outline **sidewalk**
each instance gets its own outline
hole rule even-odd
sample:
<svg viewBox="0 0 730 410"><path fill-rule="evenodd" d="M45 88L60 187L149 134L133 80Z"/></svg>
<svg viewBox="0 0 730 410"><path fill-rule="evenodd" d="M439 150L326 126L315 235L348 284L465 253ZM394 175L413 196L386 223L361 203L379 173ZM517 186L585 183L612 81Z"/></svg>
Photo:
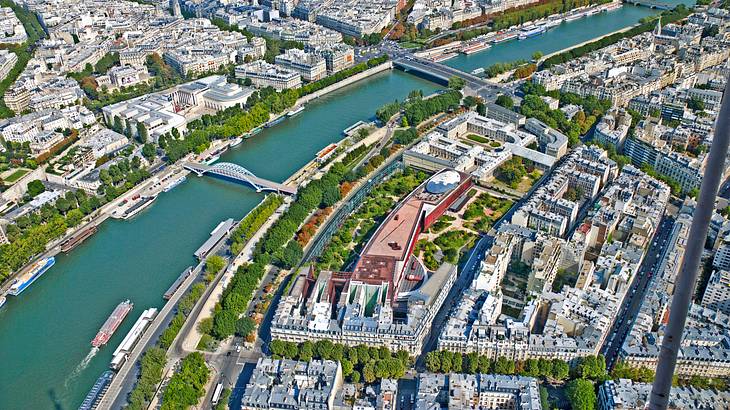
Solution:
<svg viewBox="0 0 730 410"><path fill-rule="evenodd" d="M251 261L256 244L268 230L279 218L288 207L289 203L286 200L261 227L246 244L240 254L236 256L226 270L223 276L206 301L198 316L194 320L195 324L190 331L185 337L182 344L183 348L186 352L190 352L195 351L202 336L198 329L197 324L204 319L211 317L215 306L218 303L223 292L228 283L240 266Z"/></svg>

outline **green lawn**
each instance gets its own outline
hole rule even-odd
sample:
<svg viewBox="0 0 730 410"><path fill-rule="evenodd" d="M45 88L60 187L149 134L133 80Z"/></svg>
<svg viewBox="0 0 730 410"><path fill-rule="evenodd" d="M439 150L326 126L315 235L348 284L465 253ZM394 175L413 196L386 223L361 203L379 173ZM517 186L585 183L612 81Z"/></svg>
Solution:
<svg viewBox="0 0 730 410"><path fill-rule="evenodd" d="M399 44L402 48L411 49L421 48L422 46L422 44L414 42L402 42L404 43L399 43Z"/></svg>
<svg viewBox="0 0 730 410"><path fill-rule="evenodd" d="M16 182L17 181L29 172L29 170L23 169L18 169L5 179L5 183L6 182L11 184Z"/></svg>
<svg viewBox="0 0 730 410"><path fill-rule="evenodd" d="M490 140L487 138L473 134L469 134L466 138L470 140L484 144L486 144L490 143Z"/></svg>

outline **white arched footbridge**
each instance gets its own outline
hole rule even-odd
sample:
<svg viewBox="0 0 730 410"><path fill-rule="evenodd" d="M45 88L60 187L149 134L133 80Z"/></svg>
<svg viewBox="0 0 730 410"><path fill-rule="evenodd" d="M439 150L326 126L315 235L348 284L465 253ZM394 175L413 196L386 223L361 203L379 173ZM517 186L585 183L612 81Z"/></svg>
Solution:
<svg viewBox="0 0 730 410"><path fill-rule="evenodd" d="M194 162L184 162L183 167L200 176L207 174L221 177L239 182L244 183L254 188L257 192L266 191L272 191L284 194L293 195L297 193L297 188L260 178L255 175L250 171L239 165L231 163L217 163L213 166Z"/></svg>

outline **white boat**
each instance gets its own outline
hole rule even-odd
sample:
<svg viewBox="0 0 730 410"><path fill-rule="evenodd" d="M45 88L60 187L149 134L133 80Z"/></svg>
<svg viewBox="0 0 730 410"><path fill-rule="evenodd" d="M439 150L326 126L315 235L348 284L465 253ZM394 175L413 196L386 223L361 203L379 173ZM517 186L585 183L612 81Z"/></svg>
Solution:
<svg viewBox="0 0 730 410"><path fill-rule="evenodd" d="M557 19L553 20L547 20L549 21L545 22L544 27L547 29L558 26L559 25L562 23L562 19Z"/></svg>
<svg viewBox="0 0 730 410"><path fill-rule="evenodd" d="M220 159L220 156L218 155L214 155L214 156L209 157L203 162L207 165L210 165Z"/></svg>
<svg viewBox="0 0 730 410"><path fill-rule="evenodd" d="M0 308L6 303L7 299L5 296L0 296Z"/></svg>
<svg viewBox="0 0 730 410"><path fill-rule="evenodd" d="M8 292L10 295L17 296L26 289L36 280L55 264L55 257L46 257L48 258L43 258L37 261L24 273L15 280Z"/></svg>
<svg viewBox="0 0 730 410"><path fill-rule="evenodd" d="M171 182L167 185L165 187L162 192L168 192L183 182L186 181L186 178L187 177L183 176Z"/></svg>
<svg viewBox="0 0 730 410"><path fill-rule="evenodd" d="M543 34L547 29L543 26L528 26L520 29L519 39L522 40Z"/></svg>
<svg viewBox="0 0 730 410"><path fill-rule="evenodd" d="M126 210L122 216L123 219L127 220L131 219L148 207L152 205L157 196L151 196L149 197L143 197L136 203Z"/></svg>
<svg viewBox="0 0 730 410"><path fill-rule="evenodd" d="M232 139L230 143L229 142L229 147L234 147L240 144L243 140L243 138L239 137Z"/></svg>
<svg viewBox="0 0 730 410"><path fill-rule="evenodd" d="M305 106L301 106L296 109L288 112L287 115L287 117L293 117L299 114L305 110Z"/></svg>
<svg viewBox="0 0 730 410"><path fill-rule="evenodd" d="M578 13L566 17L565 16L564 21L569 22L577 20L586 16L585 15L584 13Z"/></svg>

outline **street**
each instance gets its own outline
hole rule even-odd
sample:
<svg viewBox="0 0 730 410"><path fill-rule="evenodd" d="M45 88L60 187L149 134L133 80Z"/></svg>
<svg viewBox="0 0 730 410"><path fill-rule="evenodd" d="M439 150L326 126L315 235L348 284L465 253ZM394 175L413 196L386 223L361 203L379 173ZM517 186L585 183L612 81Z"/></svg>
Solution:
<svg viewBox="0 0 730 410"><path fill-rule="evenodd" d="M459 271L458 276L443 304L435 316L429 333L423 346L422 351L416 362L416 369L419 371L425 371L425 356L427 352L434 350L443 326L447 321L449 312L455 306L464 290L471 284L475 274L479 269L481 260L484 258L485 252L492 244L494 237L487 235L482 235L471 250L469 255L466 261Z"/></svg>
<svg viewBox="0 0 730 410"><path fill-rule="evenodd" d="M607 368L611 369L617 360L626 337L632 326L640 309L644 296L650 281L664 257L669 246L668 240L673 230L674 220L666 215L661 221L643 261L628 290L611 332L602 348L602 352L606 358Z"/></svg>

